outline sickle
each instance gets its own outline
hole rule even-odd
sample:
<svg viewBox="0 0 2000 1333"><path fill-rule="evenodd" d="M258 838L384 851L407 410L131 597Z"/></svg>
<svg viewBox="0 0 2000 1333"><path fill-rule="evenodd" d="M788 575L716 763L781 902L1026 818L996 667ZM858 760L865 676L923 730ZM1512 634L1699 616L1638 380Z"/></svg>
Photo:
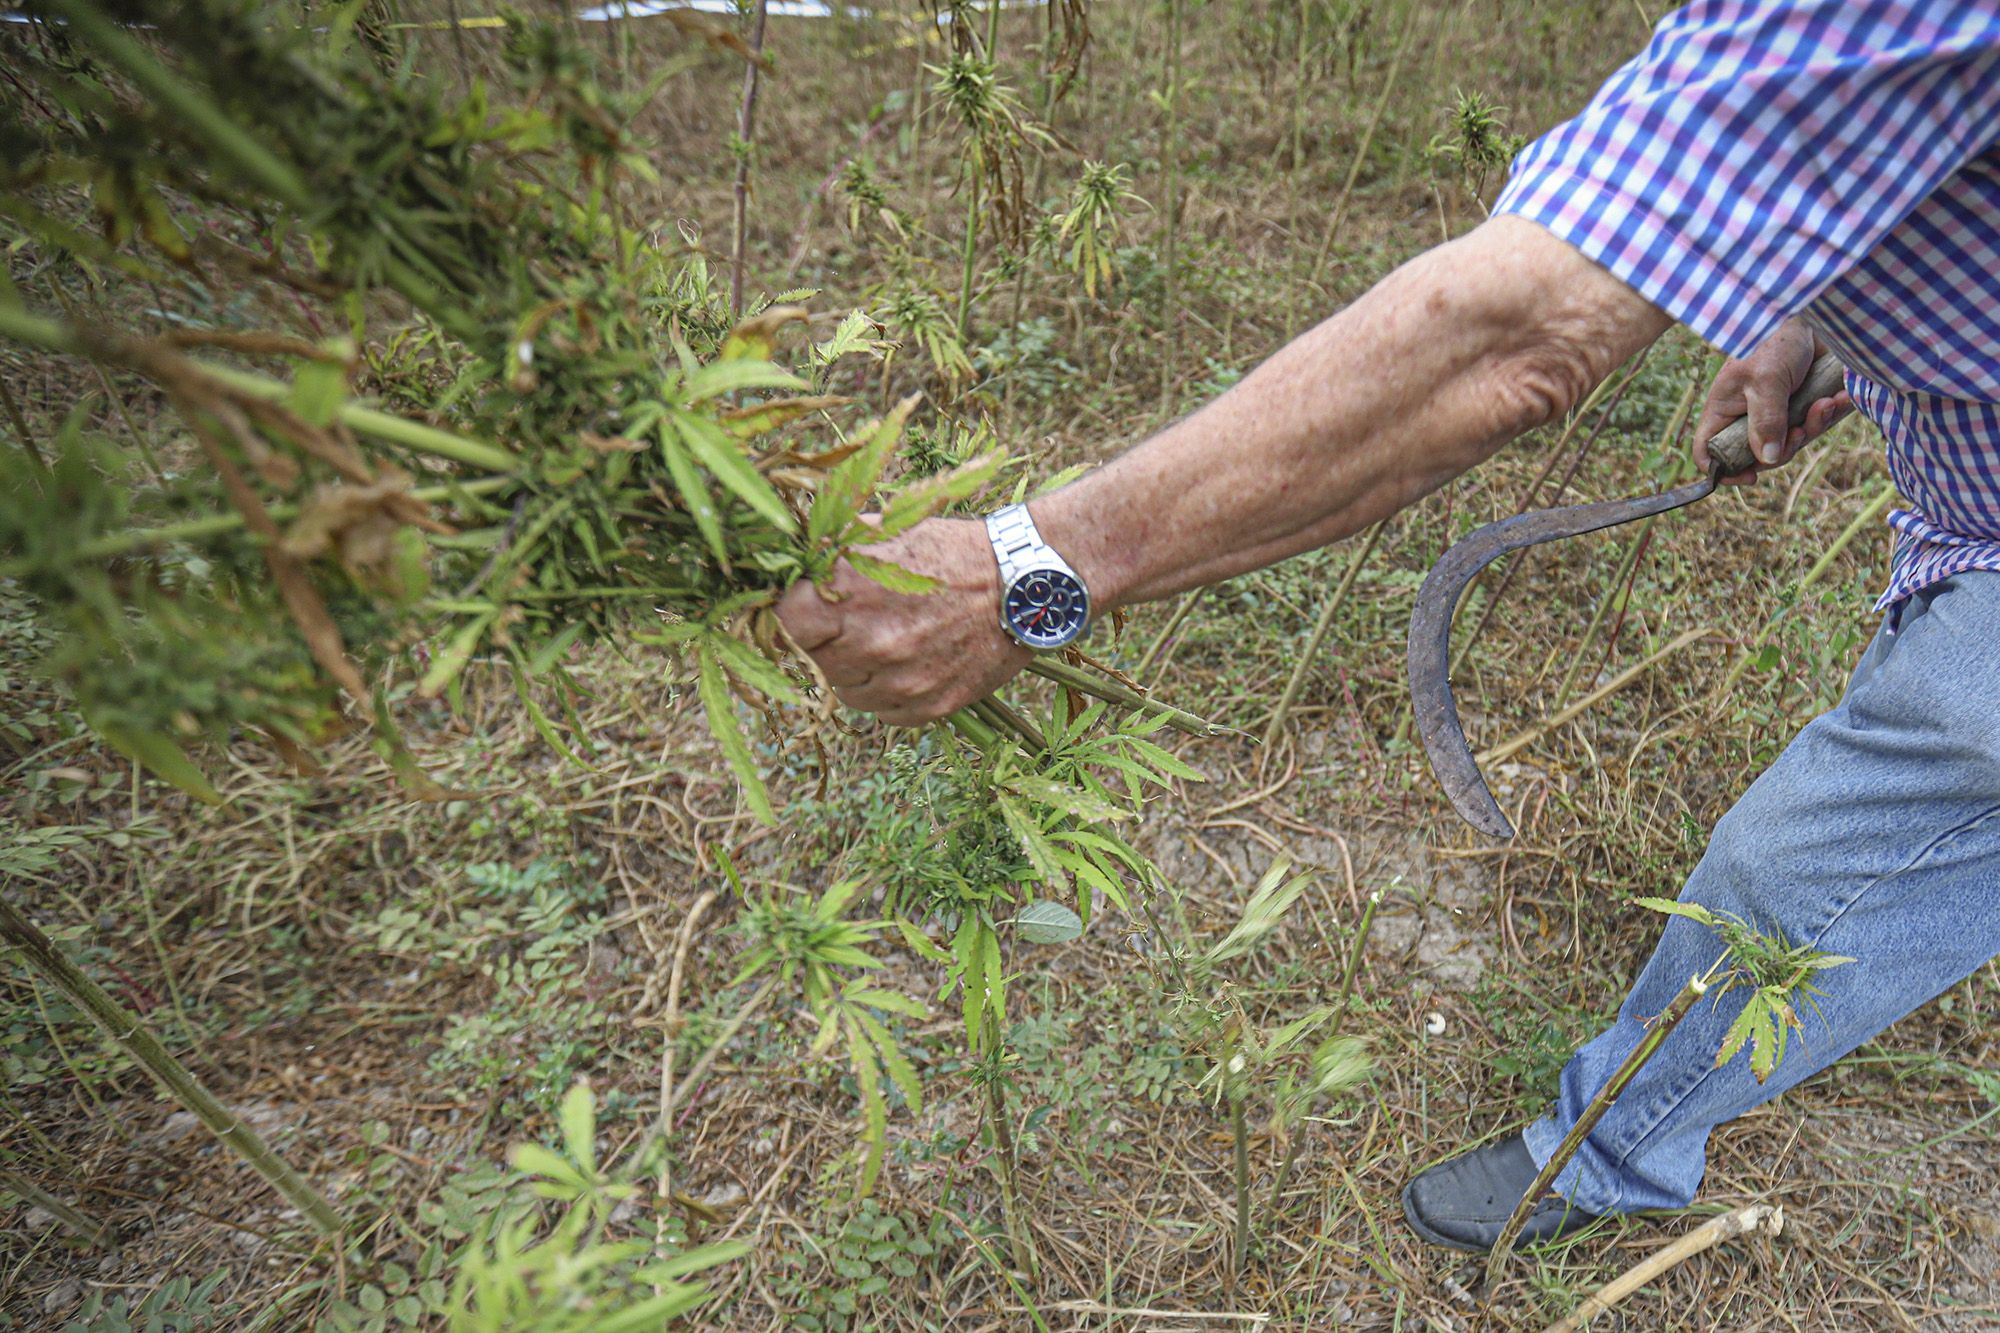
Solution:
<svg viewBox="0 0 2000 1333"><path fill-rule="evenodd" d="M1712 465L1706 478L1655 495L1534 511L1491 523L1456 542L1431 569L1420 590L1411 621L1408 646L1408 674L1416 724L1434 772L1456 811L1478 831L1503 841L1514 837L1514 830L1489 791L1464 734L1449 681L1450 629L1461 595L1480 570L1505 553L1549 541L1579 535L1684 507L1711 495L1722 477L1738 474L1753 467L1746 417L1724 428L1708 444ZM1818 357L1787 405L1790 426L1800 426L1813 403L1842 392L1845 371L1832 353Z"/></svg>

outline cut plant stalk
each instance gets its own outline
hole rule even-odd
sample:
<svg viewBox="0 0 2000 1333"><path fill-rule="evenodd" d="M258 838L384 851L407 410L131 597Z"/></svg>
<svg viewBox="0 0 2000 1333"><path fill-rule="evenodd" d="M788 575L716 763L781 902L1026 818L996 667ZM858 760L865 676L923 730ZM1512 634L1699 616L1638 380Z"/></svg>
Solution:
<svg viewBox="0 0 2000 1333"><path fill-rule="evenodd" d="M1568 1316L1549 1326L1545 1333L1580 1333L1601 1315L1672 1268L1731 1238L1761 1233L1775 1237L1782 1232L1785 1221L1782 1207L1768 1204L1751 1204L1711 1219L1662 1248L1592 1294Z"/></svg>
<svg viewBox="0 0 2000 1333"><path fill-rule="evenodd" d="M1092 697L1162 717L1167 725L1188 735L1211 738L1232 734L1233 729L1164 703L1113 680L1072 666L1052 657L1037 657L1031 661L1027 669L1033 673Z"/></svg>
<svg viewBox="0 0 2000 1333"><path fill-rule="evenodd" d="M175 1059L150 1031L77 966L7 898L0 895L0 939L17 950L29 967L92 1017L116 1045L148 1072L177 1103L186 1109L305 1216L322 1236L337 1240L346 1224L329 1201Z"/></svg>
<svg viewBox="0 0 2000 1333"><path fill-rule="evenodd" d="M1497 1288L1499 1277L1527 1220L1599 1122L1704 993L1726 960L1726 954L1706 976L1692 977L1663 1012L1654 1019L1645 1036L1586 1107L1536 1177L1503 1228L1490 1253L1485 1270L1484 1286L1489 1298Z"/></svg>

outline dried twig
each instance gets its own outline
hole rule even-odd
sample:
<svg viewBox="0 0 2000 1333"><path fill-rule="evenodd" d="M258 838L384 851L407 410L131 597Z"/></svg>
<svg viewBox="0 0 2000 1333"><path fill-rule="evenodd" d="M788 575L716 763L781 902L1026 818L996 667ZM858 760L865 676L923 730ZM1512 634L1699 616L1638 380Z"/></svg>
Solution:
<svg viewBox="0 0 2000 1333"><path fill-rule="evenodd" d="M1544 1333L1577 1333L1596 1318L1673 1267L1729 1239L1761 1231L1772 1236L1779 1235L1785 1222L1782 1207L1766 1204L1752 1204L1714 1218L1662 1248L1588 1297L1573 1313L1551 1325Z"/></svg>

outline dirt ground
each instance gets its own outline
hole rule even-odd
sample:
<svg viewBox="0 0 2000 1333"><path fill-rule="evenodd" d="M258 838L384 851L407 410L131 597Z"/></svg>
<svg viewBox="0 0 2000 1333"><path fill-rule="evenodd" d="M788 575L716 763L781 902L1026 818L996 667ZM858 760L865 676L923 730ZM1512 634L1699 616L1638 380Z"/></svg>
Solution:
<svg viewBox="0 0 2000 1333"><path fill-rule="evenodd" d="M887 1165L872 1198L851 1197L858 1113L853 1079L807 1052L816 1023L793 1001L755 1012L673 1110L665 1203L637 1199L613 1219L619 1236L750 1241L688 1326L721 1329L1535 1330L1707 1217L1754 1202L1783 1207L1783 1233L1728 1243L1656 1280L1592 1327L1637 1330L1975 1330L2000 1328L2000 978L1992 965L1829 1070L1715 1135L1702 1197L1686 1214L1607 1221L1556 1248L1520 1257L1489 1308L1473 1300L1479 1266L1422 1244L1404 1227L1397 1195L1414 1170L1538 1115L1565 1055L1613 1013L1658 928L1629 898L1674 891L1727 802L1840 685L1886 559L1875 528L1806 589L1800 579L1880 484L1880 442L1851 426L1784 482L1721 498L1640 536L1574 543L1529 565L1470 659L1460 693L1476 737L1503 741L1696 626L1712 634L1494 770L1522 838L1498 849L1456 824L1408 737L1401 646L1416 581L1453 535L1527 503L1555 433L1513 450L1390 524L1274 747L1253 744L1354 544L1306 557L1210 594L1178 633L1160 694L1242 732L1171 747L1210 778L1154 802L1141 841L1173 889L1162 915L1102 913L1074 945L1016 949L1010 1077L1021 1199L1038 1273L1004 1262L1000 1189L953 999L901 1030L929 1092L922 1113L893 1112ZM100 1331L170 1329L313 1329L345 1300L399 1328L447 1252L498 1188L507 1146L553 1136L555 1099L578 1077L598 1095L606 1161L634 1150L660 1100L663 1031L678 1039L679 1073L740 1006L743 944L718 852L759 887L820 890L882 812L877 782L906 738L861 723L824 758L763 738L786 818L765 830L746 812L675 667L603 653L583 664L592 767L565 765L520 718L502 668L476 668L462 711L412 705L410 742L457 801L410 802L358 737L334 745L311 780L246 741L216 760L227 807L199 809L79 733L58 699L15 670L32 650L16 598L3 608L21 653L0 660L0 697L27 734L0 761L0 792L22 823L89 825L95 838L21 893L23 904L241 1116L365 1227L374 1269L362 1275L314 1250L299 1216L24 971L0 972L1 1164L115 1229L116 1243L88 1245L26 1198L0 1210L0 1329ZM1402 257L1477 222L1479 195L1437 188L1423 153L1460 81L1491 89L1524 134L1549 124L1642 39L1647 15L1618 4L1416 6L1423 23L1379 147L1357 155L1403 10L1381 5L1351 59L1331 58L1307 124L1310 170L1280 173L1292 88L1221 3L1202 9L1183 242L1192 254L1178 364L1142 290L1106 309L1059 290L1029 297L1069 369L975 405L1050 466L1099 459L1159 425L1163 360L1181 412ZM1281 855L1319 875L1284 927L1230 978L1237 995L1273 1021L1330 998L1370 893L1382 893L1348 1027L1371 1042L1377 1075L1305 1122L1297 1172L1269 1205L1283 1144L1260 1110L1250 1136L1258 1237L1241 1282L1230 1278L1232 1136L1176 1028L1162 954L1227 931L1250 888ZM953 223L949 149L903 146L889 99L912 83L917 48L773 26L790 83L767 106L753 240L767 286L819 283L821 315L863 302L870 273L822 186L859 139L880 147L941 233ZM1135 163L1152 200L1161 136L1144 94L1161 55L1153 16L1102 7L1088 89L1056 119L1081 150ZM659 97L661 213L725 229L734 66L719 56ZM1592 500L1650 485L1664 422L1704 358L1688 341L1664 350L1557 493ZM86 372L1 350L0 367L39 421L59 419ZM1353 156L1366 167L1324 292L1309 291L1299 271ZM462 956L399 942L385 923L404 908L464 933ZM1174 608L1145 607L1104 654L1130 669ZM938 969L889 943L884 983L935 997ZM1777 652L1726 699L1705 683L1766 642ZM649 27L638 58L672 49ZM1591 611L1616 599L1600 639Z"/></svg>

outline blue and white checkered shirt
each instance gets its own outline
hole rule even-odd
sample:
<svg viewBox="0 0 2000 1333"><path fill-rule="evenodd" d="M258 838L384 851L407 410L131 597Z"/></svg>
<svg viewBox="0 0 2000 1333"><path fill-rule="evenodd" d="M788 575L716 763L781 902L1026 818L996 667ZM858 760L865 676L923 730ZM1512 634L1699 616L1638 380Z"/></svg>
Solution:
<svg viewBox="0 0 2000 1333"><path fill-rule="evenodd" d="M2000 4L1908 0L1702 0L1666 17L1642 54L1616 72L1581 113L1524 150L1494 210L1532 220L1570 243L1729 355L1746 356L1785 318L1802 314L1849 365L1848 385L1857 407L1886 434L1890 472L1908 506L1889 516L1898 538L1884 608L1937 581L1967 569L2000 569Z"/></svg>

